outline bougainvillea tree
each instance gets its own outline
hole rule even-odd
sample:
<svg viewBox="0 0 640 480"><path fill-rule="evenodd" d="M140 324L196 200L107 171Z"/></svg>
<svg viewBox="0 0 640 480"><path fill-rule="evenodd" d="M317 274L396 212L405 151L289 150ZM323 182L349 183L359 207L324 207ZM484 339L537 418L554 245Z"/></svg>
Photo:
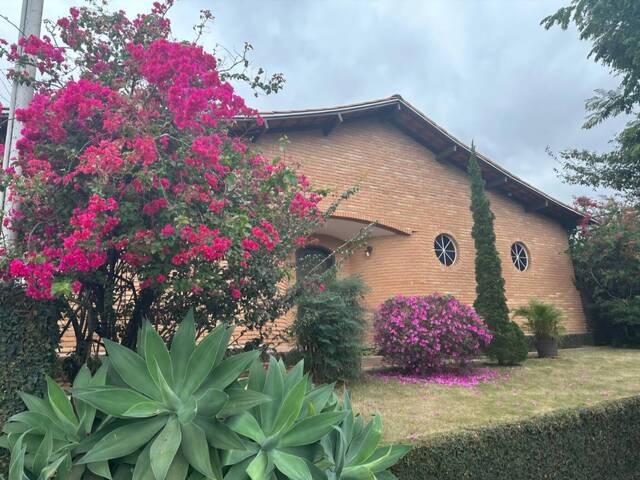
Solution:
<svg viewBox="0 0 640 480"><path fill-rule="evenodd" d="M69 15L49 24L49 36L24 38L19 45L5 45L2 53L15 63L35 63L40 73L31 105L15 113L23 128L14 166L2 173L2 182L15 206L2 221L16 236L15 244L3 247L0 263L4 276L21 280L32 298L63 301L65 316L76 336L79 359L82 363L94 338L115 339L131 347L144 317L161 322L193 306L203 322L235 321L258 334L286 308L286 294L277 286L288 276L287 259L294 245L301 242L324 217L317 206L324 193L313 190L306 179L277 159L264 158L239 135L238 119L260 123L260 119L235 92L228 78L245 79L253 86L277 90L277 85L221 70L216 55L196 43L172 40L169 18L165 17L172 2L155 3L151 12L129 20L123 11L111 12L96 5L70 9ZM16 81L29 81L14 73Z"/></svg>

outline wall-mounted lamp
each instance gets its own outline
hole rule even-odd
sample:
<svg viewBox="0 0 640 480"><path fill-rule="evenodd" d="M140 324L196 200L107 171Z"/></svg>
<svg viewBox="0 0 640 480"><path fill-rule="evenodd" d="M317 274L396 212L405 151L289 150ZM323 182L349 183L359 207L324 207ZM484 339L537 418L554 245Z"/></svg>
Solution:
<svg viewBox="0 0 640 480"><path fill-rule="evenodd" d="M366 258L371 256L373 251L373 247L371 245L367 245L365 251Z"/></svg>

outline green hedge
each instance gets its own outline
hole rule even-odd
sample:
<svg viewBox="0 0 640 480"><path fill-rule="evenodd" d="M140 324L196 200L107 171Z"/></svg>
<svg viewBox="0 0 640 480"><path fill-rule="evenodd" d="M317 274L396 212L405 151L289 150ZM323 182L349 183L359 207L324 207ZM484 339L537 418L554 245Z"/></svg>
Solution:
<svg viewBox="0 0 640 480"><path fill-rule="evenodd" d="M484 480L538 480L542 479L583 480L609 479L624 480L640 479L640 396L606 403L590 408L575 409L547 415L524 421L452 434L435 436L421 443L392 469L401 480L459 480L463 479Z"/></svg>
<svg viewBox="0 0 640 480"><path fill-rule="evenodd" d="M18 395L21 390L31 393L42 393L44 388L44 373L52 373L55 364L58 335L58 312L53 303L33 300L24 295L22 286L0 283L0 429L8 417L25 409ZM5 472L7 459L5 450L0 450L0 473Z"/></svg>

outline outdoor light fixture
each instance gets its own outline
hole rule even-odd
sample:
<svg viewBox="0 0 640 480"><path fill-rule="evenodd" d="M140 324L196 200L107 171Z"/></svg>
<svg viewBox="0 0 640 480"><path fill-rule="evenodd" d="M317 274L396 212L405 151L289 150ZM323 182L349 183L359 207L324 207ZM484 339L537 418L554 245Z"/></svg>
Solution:
<svg viewBox="0 0 640 480"><path fill-rule="evenodd" d="M366 257L370 257L373 251L373 247L371 245L367 245L365 251L365 253Z"/></svg>

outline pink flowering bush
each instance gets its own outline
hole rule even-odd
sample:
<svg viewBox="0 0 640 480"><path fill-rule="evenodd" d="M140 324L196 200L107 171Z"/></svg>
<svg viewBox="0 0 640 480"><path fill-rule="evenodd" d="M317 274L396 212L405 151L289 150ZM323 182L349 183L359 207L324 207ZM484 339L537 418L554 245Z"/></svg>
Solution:
<svg viewBox="0 0 640 480"><path fill-rule="evenodd" d="M446 366L462 366L466 364L491 342L492 337L486 325L471 307L461 303L453 297L434 294L427 296L398 296L383 303L375 313L375 342L383 356L388 360L405 371L418 374L422 374L440 370Z"/></svg>
<svg viewBox="0 0 640 480"><path fill-rule="evenodd" d="M23 128L14 167L0 173L0 183L14 206L1 222L17 235L14 246L0 245L0 275L25 283L27 294L36 299L60 301L82 357L86 356L88 344L97 338L108 338L133 346L143 317L164 323L169 337L173 319L192 306L207 328L220 321L235 321L263 341L262 331L289 306L290 299L276 287L288 274L287 260L292 249L303 242L324 217L318 206L324 194L277 158L267 158L250 148L236 119L260 125L261 120L235 92L228 80L239 79L270 92L278 87L221 68L216 55L196 43L173 39L167 14L171 0L155 4L152 11L129 20L123 11L109 12L97 2L81 8L71 8L68 16L48 24L49 36L24 38L17 46L0 43L0 53L17 65L33 64L42 74L35 83L36 93L30 106L15 113ZM17 68L8 73L14 81L30 81Z"/></svg>

